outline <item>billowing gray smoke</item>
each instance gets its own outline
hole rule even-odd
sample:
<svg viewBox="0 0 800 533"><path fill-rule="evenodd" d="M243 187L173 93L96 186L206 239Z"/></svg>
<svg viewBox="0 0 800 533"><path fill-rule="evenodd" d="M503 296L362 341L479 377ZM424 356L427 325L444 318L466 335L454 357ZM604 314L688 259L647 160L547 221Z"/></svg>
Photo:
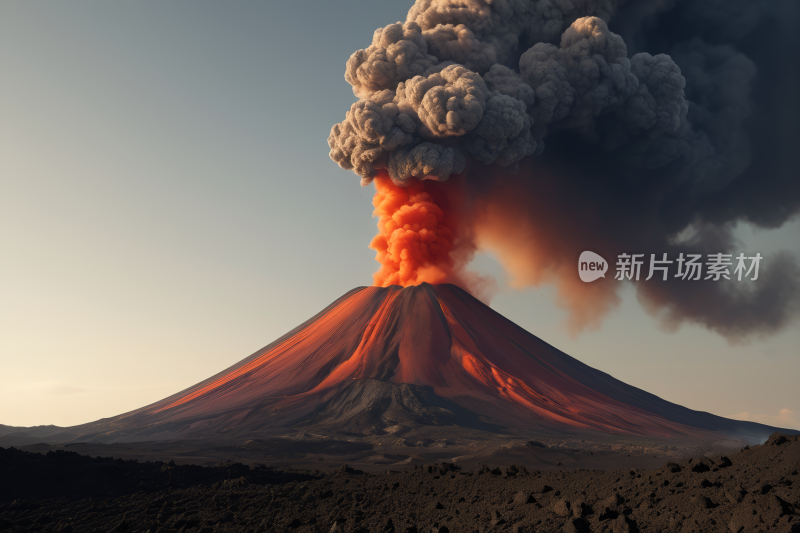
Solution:
<svg viewBox="0 0 800 533"><path fill-rule="evenodd" d="M606 112L615 119L612 144L623 144L631 137L650 138L675 131L687 109L683 91L685 80L670 56L639 53L629 59L623 39L609 30L605 20L614 12L615 2L584 2L565 11L552 2L465 3L421 1L412 8L405 23L392 24L376 31L370 46L353 54L347 63L345 77L360 100L353 105L343 122L334 126L329 139L331 157L344 168L356 171L366 186L381 167L398 183L413 177L443 180L464 170L466 156L486 164L509 167L527 156L541 154L548 129L577 129L591 136L598 116Z"/></svg>
<svg viewBox="0 0 800 533"><path fill-rule="evenodd" d="M547 248L550 279L574 272L574 262L582 249L593 249L611 259L620 253L738 252L731 231L739 220L774 229L800 210L798 99L800 84L796 22L800 15L796 0L433 0L417 0L405 21L376 30L371 45L348 59L345 76L358 99L328 138L331 159L359 175L364 186L383 168L398 186L412 179L445 180L458 173L464 235L476 235L487 222L486 205L503 201L516 219L502 227L513 235L517 227L522 247L527 226L547 224L559 236L560 244ZM733 339L772 332L785 325L797 312L800 289L796 260L786 253L764 260L762 284L749 286L673 281L640 283L638 295L647 308L670 323L694 320ZM591 227L587 234L570 234L573 227ZM542 239L537 239L535 255L541 256ZM615 289L605 296L613 307Z"/></svg>

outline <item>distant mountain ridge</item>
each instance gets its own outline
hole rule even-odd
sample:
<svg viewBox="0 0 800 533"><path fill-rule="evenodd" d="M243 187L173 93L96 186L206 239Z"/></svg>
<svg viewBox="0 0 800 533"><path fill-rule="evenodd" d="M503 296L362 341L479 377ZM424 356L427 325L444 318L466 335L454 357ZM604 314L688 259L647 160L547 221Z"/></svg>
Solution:
<svg viewBox="0 0 800 533"><path fill-rule="evenodd" d="M45 437L64 432L66 428L53 425L46 425L27 427L19 427L0 424L0 436L6 436L11 435L21 437Z"/></svg>
<svg viewBox="0 0 800 533"><path fill-rule="evenodd" d="M53 425L45 425L29 427L19 427L0 424L0 447L24 446L50 440L61 441L65 441L73 438L77 435L69 432L66 428Z"/></svg>

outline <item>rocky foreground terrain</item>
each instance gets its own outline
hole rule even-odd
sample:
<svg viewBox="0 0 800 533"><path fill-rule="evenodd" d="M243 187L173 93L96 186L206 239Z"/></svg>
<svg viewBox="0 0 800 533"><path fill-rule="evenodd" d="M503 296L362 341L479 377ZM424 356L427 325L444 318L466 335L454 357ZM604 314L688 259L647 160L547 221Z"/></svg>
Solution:
<svg viewBox="0 0 800 533"><path fill-rule="evenodd" d="M61 449L43 454L0 448L0 532L90 532L381 532L634 532L800 532L800 437L774 433L765 444L728 454L696 457L666 464L655 470L574 470L534 471L510 464L461 468L452 461L418 465L407 470L367 473L345 466L329 472L253 466L227 462L211 467L90 457Z"/></svg>

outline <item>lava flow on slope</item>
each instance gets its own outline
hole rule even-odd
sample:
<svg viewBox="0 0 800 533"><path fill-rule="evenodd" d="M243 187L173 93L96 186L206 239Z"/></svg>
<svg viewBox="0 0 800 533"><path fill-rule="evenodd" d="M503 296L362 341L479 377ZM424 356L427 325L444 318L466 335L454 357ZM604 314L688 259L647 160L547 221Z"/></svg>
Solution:
<svg viewBox="0 0 800 533"><path fill-rule="evenodd" d="M334 431L345 427L371 431L400 423L450 425L492 430L507 429L550 432L586 432L649 437L707 437L712 434L745 437L767 435L774 429L755 423L736 421L684 408L624 383L565 354L511 322L455 285L422 284L418 286L362 287L350 291L307 322L237 364L196 385L156 403L116 417L73 428L83 439L120 440L151 440L253 434L276 428L321 427Z"/></svg>

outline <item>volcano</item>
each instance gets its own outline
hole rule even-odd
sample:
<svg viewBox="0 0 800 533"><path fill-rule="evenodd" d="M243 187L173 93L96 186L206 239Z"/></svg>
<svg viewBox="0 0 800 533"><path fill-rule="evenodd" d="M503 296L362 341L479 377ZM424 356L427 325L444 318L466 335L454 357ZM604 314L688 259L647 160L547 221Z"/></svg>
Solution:
<svg viewBox="0 0 800 533"><path fill-rule="evenodd" d="M553 435L599 434L656 438L764 438L775 429L756 423L731 420L673 404L583 364L511 322L457 286L423 284L418 286L362 287L351 290L308 321L262 349L209 379L153 404L119 416L72 428L82 439L105 442L236 437L274 434L287 429L362 435L391 433L401 427L456 427L498 433L517 431Z"/></svg>

